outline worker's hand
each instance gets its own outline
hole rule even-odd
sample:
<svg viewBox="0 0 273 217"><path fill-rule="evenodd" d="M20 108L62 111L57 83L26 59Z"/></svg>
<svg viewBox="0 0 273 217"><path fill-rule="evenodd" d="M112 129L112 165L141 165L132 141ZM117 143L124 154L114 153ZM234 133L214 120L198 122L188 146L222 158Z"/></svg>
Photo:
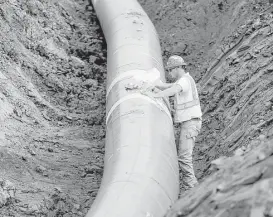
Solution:
<svg viewBox="0 0 273 217"><path fill-rule="evenodd" d="M150 84L152 83L143 83L142 87L140 88L146 91L153 91L154 88L156 88L152 85Z"/></svg>
<svg viewBox="0 0 273 217"><path fill-rule="evenodd" d="M153 93L154 96L152 97L157 98L161 98L163 97L155 93Z"/></svg>
<svg viewBox="0 0 273 217"><path fill-rule="evenodd" d="M142 93L142 94L152 98L155 98L155 94L153 92L145 90L141 90L140 93Z"/></svg>

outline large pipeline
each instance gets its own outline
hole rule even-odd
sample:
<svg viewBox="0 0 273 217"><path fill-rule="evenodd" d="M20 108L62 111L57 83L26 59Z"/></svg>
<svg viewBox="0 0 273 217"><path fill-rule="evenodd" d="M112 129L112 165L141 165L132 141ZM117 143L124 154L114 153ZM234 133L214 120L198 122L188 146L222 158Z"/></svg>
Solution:
<svg viewBox="0 0 273 217"><path fill-rule="evenodd" d="M159 78L165 82L165 77L161 54L159 39L155 28L147 15L136 0L92 0L97 15L107 42L107 70L106 141L103 179L97 196L86 217L162 217L178 196L179 188L179 181L177 157L172 120L167 102L161 99L155 100L136 91L129 91L125 88L128 83L141 82L152 82Z"/></svg>

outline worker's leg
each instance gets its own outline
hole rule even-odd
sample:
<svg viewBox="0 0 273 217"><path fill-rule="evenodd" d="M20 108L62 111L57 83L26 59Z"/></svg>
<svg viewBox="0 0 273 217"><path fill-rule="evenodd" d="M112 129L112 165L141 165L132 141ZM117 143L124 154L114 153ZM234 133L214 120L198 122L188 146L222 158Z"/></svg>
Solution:
<svg viewBox="0 0 273 217"><path fill-rule="evenodd" d="M182 187L187 190L188 189L194 187L198 182L195 176L193 167L192 156L195 140L201 128L201 120L189 120L191 121L182 122L181 125L181 130L179 142L179 151L178 149L179 164L182 171L183 178L182 183Z"/></svg>

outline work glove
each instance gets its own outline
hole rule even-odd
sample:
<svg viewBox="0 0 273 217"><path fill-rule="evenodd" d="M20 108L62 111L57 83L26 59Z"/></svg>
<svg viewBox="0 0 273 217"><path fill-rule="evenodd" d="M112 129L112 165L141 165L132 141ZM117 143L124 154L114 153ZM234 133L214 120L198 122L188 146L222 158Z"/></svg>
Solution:
<svg viewBox="0 0 273 217"><path fill-rule="evenodd" d="M150 83L144 82L141 87L142 90L151 91L152 91L156 88Z"/></svg>
<svg viewBox="0 0 273 217"><path fill-rule="evenodd" d="M141 89L140 92L142 94L147 96L151 98L155 98L155 94L152 92L146 89L146 90Z"/></svg>

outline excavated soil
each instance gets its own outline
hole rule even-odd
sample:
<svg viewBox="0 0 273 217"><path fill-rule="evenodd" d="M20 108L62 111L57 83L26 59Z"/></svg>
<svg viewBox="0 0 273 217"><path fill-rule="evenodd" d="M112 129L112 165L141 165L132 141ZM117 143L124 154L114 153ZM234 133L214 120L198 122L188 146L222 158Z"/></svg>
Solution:
<svg viewBox="0 0 273 217"><path fill-rule="evenodd" d="M100 185L103 168L104 142L105 132L105 104L106 46L93 9L88 1L54 1L21 0L23 1L0 1L0 8L0 100L0 152L1 156L0 167L0 198L1 216L84 216L91 204Z"/></svg>
<svg viewBox="0 0 273 217"><path fill-rule="evenodd" d="M18 217L31 216L84 216L94 200L100 184L103 168L105 125L106 44L91 4L86 0L47 0L27 0L13 1L1 0L0 5L0 159L0 216L14 216ZM273 97L273 57L273 7L265 0L171 0L139 0L157 28L161 41L164 61L172 54L182 55L189 64L189 72L194 75L197 82L204 116L202 130L197 139L194 154L194 162L197 176L201 184L191 191L185 193L166 215L169 216L213 216L217 217L234 216L273 216L273 144Z"/></svg>

